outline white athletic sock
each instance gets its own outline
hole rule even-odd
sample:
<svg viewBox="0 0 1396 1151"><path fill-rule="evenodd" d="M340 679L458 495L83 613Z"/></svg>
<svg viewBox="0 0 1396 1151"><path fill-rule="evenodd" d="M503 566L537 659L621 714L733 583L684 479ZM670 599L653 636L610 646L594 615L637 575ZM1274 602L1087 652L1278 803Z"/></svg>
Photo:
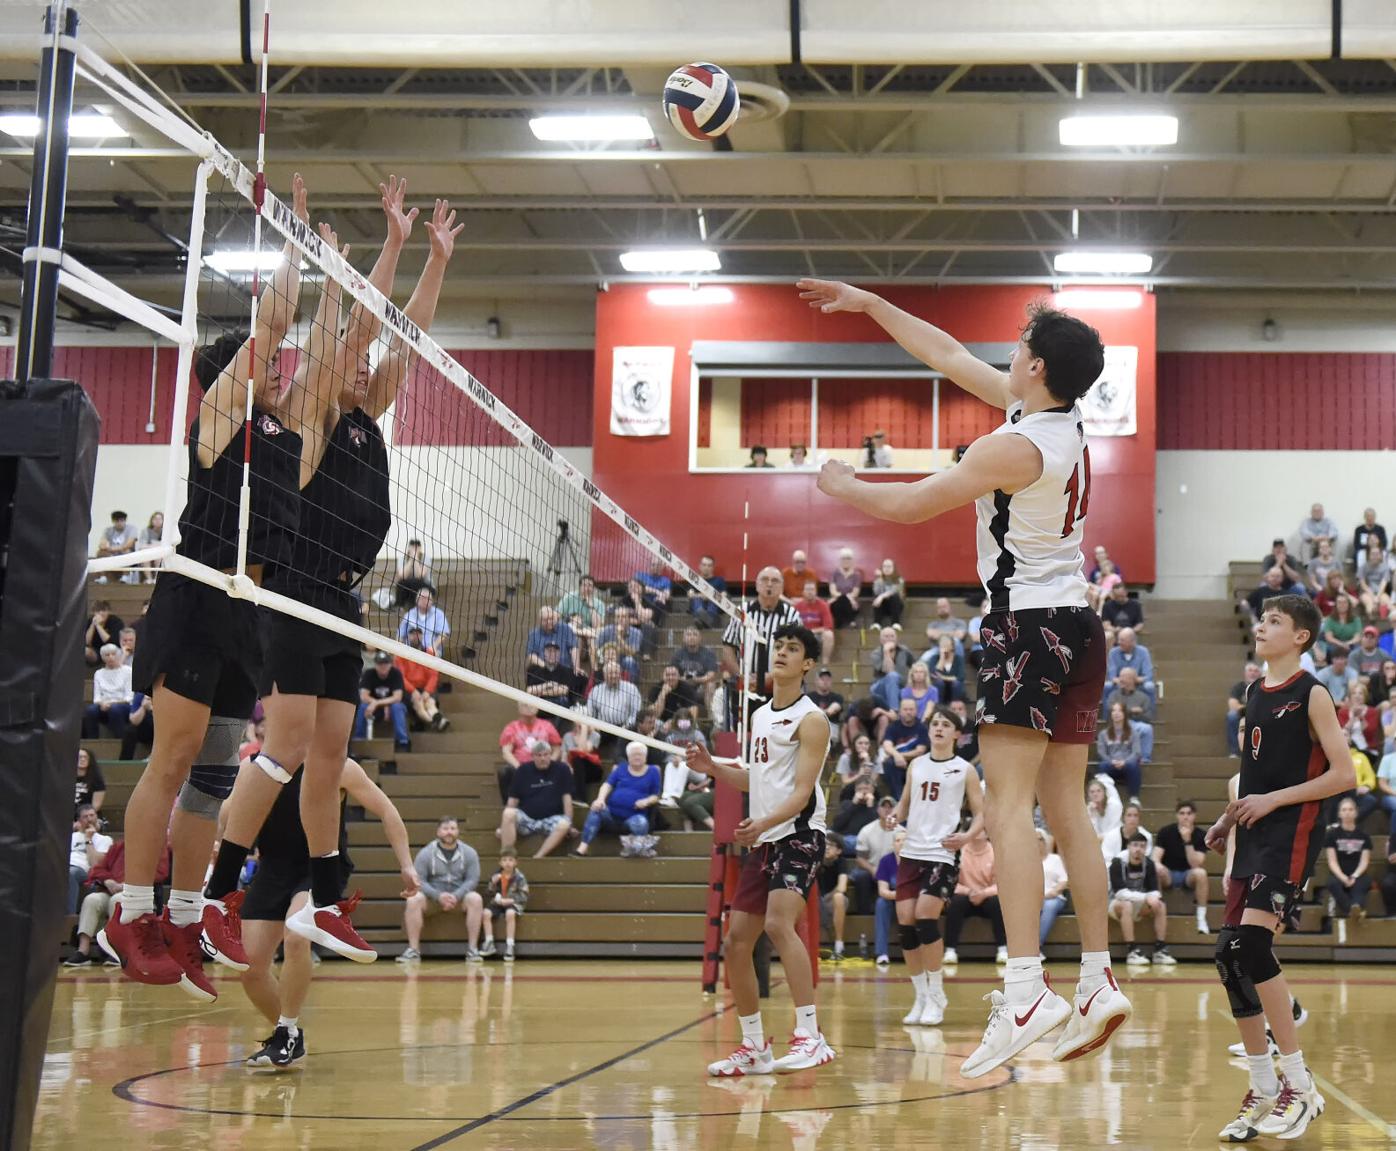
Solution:
<svg viewBox="0 0 1396 1151"><path fill-rule="evenodd" d="M1308 1085L1308 1080L1303 1055L1301 1049L1289 1054L1280 1054L1279 1059L1279 1070L1291 1084L1297 1088L1306 1089Z"/></svg>
<svg viewBox="0 0 1396 1151"><path fill-rule="evenodd" d="M928 993L940 993L943 989L943 970L937 970L924 972L925 986Z"/></svg>
<svg viewBox="0 0 1396 1151"><path fill-rule="evenodd" d="M1196 919L1199 927L1207 927L1207 908L1200 906L1196 908Z"/></svg>
<svg viewBox="0 0 1396 1151"><path fill-rule="evenodd" d="M1111 965L1109 950L1098 952L1082 952L1081 967L1077 990L1077 994L1088 994L1105 983L1105 974Z"/></svg>
<svg viewBox="0 0 1396 1151"><path fill-rule="evenodd" d="M297 1036L299 1030L298 1025L298 1017L289 1017L282 1015L278 1018L277 1027L284 1027L288 1029L293 1039Z"/></svg>
<svg viewBox="0 0 1396 1151"><path fill-rule="evenodd" d="M126 882L123 886L121 902L121 923L130 923L143 914L154 912L154 887L135 885Z"/></svg>
<svg viewBox="0 0 1396 1151"><path fill-rule="evenodd" d="M203 907L203 896L201 891L171 890L170 897L167 905L171 924L176 927L187 927L200 921Z"/></svg>
<svg viewBox="0 0 1396 1151"><path fill-rule="evenodd" d="M1279 1085L1273 1061L1268 1053L1259 1055L1246 1055L1249 1068L1251 1089L1258 1094L1273 1098L1279 1092Z"/></svg>
<svg viewBox="0 0 1396 1151"><path fill-rule="evenodd" d="M910 977L917 997L920 998L927 994L928 989L927 974L924 972L919 972L914 974Z"/></svg>
<svg viewBox="0 0 1396 1151"><path fill-rule="evenodd" d="M819 1035L816 1014L816 1006L812 1004L804 1007L796 1006L795 1013L797 1030L803 1030L810 1035Z"/></svg>
<svg viewBox="0 0 1396 1151"><path fill-rule="evenodd" d="M837 940L833 945L833 953L837 955L843 954L844 950L844 942L841 940Z"/></svg>
<svg viewBox="0 0 1396 1151"><path fill-rule="evenodd" d="M1043 982L1043 971L1041 959L1034 957L1010 958L1005 973L1005 995L1008 1002L1021 1005L1030 1002L1040 992L1040 986Z"/></svg>
<svg viewBox="0 0 1396 1151"><path fill-rule="evenodd" d="M754 1049L760 1051L765 1047L766 1042L763 1028L761 1012L758 1012L750 1016L738 1016L743 1038L746 1043Z"/></svg>

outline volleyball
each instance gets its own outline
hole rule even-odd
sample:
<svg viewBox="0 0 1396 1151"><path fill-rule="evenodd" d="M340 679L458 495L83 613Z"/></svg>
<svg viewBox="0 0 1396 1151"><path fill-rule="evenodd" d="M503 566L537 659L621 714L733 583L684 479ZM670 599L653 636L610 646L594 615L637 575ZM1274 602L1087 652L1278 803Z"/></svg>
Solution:
<svg viewBox="0 0 1396 1151"><path fill-rule="evenodd" d="M663 106L666 117L683 136L696 141L708 141L724 135L737 120L741 107L735 80L722 67L709 63L697 62L680 67L671 73L664 86Z"/></svg>

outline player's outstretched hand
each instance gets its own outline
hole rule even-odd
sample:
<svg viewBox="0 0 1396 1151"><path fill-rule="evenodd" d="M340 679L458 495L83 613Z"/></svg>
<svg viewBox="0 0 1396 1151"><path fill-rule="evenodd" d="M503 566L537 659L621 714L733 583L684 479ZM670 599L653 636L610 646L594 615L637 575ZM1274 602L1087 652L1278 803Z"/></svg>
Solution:
<svg viewBox="0 0 1396 1151"><path fill-rule="evenodd" d="M449 261L453 253L455 240L465 227L465 223L455 224L456 214L446 199L436 199L432 219L424 225L429 235L432 256L444 261Z"/></svg>
<svg viewBox="0 0 1396 1151"><path fill-rule="evenodd" d="M689 769L711 776L716 776L716 765L707 749L699 744L693 743L686 748L686 762Z"/></svg>
<svg viewBox="0 0 1396 1151"><path fill-rule="evenodd" d="M741 846L748 847L755 846L762 829L749 817L742 820L736 827L734 831L734 841Z"/></svg>
<svg viewBox="0 0 1396 1151"><path fill-rule="evenodd" d="M855 481L855 468L843 460L829 459L822 465L817 482L818 490L834 498L841 498L848 485Z"/></svg>
<svg viewBox="0 0 1396 1151"><path fill-rule="evenodd" d="M388 242L400 248L409 238L413 223L419 214L419 209L405 210L406 181L390 174L388 185L379 184L382 207L386 218L388 230Z"/></svg>
<svg viewBox="0 0 1396 1151"><path fill-rule="evenodd" d="M1210 827L1205 836L1205 843L1208 848L1220 854L1225 855L1227 841L1230 830L1230 823L1225 815Z"/></svg>
<svg viewBox="0 0 1396 1151"><path fill-rule="evenodd" d="M797 281L796 285L800 290L800 298L809 302L809 306L827 314L842 311L855 312L864 312L878 299L874 294L842 282L806 278Z"/></svg>
<svg viewBox="0 0 1396 1151"><path fill-rule="evenodd" d="M297 172L293 175L292 196L292 206L294 215L303 222L308 222L307 191L301 174Z"/></svg>
<svg viewBox="0 0 1396 1151"><path fill-rule="evenodd" d="M1250 827L1271 813L1277 807L1271 794L1253 794L1231 802L1226 813L1241 826Z"/></svg>
<svg viewBox="0 0 1396 1151"><path fill-rule="evenodd" d="M400 894L404 898L408 898L418 893L420 889L420 879L414 865L410 864L400 869L400 875L404 883L404 887Z"/></svg>

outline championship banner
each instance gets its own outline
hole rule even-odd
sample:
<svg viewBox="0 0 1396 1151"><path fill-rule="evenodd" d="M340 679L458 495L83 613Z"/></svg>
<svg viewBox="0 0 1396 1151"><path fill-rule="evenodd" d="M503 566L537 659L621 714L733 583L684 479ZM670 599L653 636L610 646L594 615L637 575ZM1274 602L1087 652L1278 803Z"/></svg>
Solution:
<svg viewBox="0 0 1396 1151"><path fill-rule="evenodd" d="M670 434L671 385L675 350L672 346L662 347L637 346L614 348L610 430L613 435L628 436L661 436Z"/></svg>
<svg viewBox="0 0 1396 1151"><path fill-rule="evenodd" d="M1081 401L1086 436L1127 436L1137 434L1137 382L1138 348L1131 346L1114 346L1104 348L1104 368L1101 376Z"/></svg>

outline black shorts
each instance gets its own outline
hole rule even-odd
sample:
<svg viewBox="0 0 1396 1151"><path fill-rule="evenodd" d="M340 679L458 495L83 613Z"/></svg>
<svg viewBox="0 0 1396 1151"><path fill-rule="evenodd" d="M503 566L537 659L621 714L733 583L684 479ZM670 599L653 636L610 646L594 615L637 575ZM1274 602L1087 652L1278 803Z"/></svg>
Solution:
<svg viewBox="0 0 1396 1151"><path fill-rule="evenodd" d="M824 832L807 827L773 842L759 845L745 855L732 905L732 910L765 916L769 891L790 890L804 897L815 886L824 855L826 837Z"/></svg>
<svg viewBox="0 0 1396 1151"><path fill-rule="evenodd" d="M1304 886L1287 880L1260 874L1245 877L1232 877L1226 893L1226 906L1223 921L1224 926L1239 927L1245 910L1252 909L1273 914L1290 930L1296 926L1295 919Z"/></svg>
<svg viewBox="0 0 1396 1151"><path fill-rule="evenodd" d="M263 859L246 890L240 918L255 921L277 921L285 919L295 895L311 890L310 862L308 856L302 860L282 859ZM353 870L353 865L342 863L342 882L346 887Z"/></svg>
<svg viewBox="0 0 1396 1151"><path fill-rule="evenodd" d="M956 864L939 861L928 861L911 859L903 855L898 862L895 884L896 897L898 901L918 899L921 895L928 895L946 902L953 897L960 870Z"/></svg>
<svg viewBox="0 0 1396 1151"><path fill-rule="evenodd" d="M250 717L257 703L262 654L255 607L250 601L232 598L224 591L172 572L162 572L158 577L141 630L132 669L133 690L149 696L162 676L164 687L184 698L209 707L213 715L242 719Z"/></svg>
<svg viewBox="0 0 1396 1151"><path fill-rule="evenodd" d="M1106 671L1106 641L1099 615L1083 606L992 612L982 619L983 658L978 677L978 723L1029 728L1046 733L1054 744L1093 744L1095 740Z"/></svg>
<svg viewBox="0 0 1396 1151"><path fill-rule="evenodd" d="M355 704L359 703L359 684L364 665L358 641L282 613L264 610L260 616L264 664L260 683L261 695L270 695L274 687L280 694L309 696Z"/></svg>

